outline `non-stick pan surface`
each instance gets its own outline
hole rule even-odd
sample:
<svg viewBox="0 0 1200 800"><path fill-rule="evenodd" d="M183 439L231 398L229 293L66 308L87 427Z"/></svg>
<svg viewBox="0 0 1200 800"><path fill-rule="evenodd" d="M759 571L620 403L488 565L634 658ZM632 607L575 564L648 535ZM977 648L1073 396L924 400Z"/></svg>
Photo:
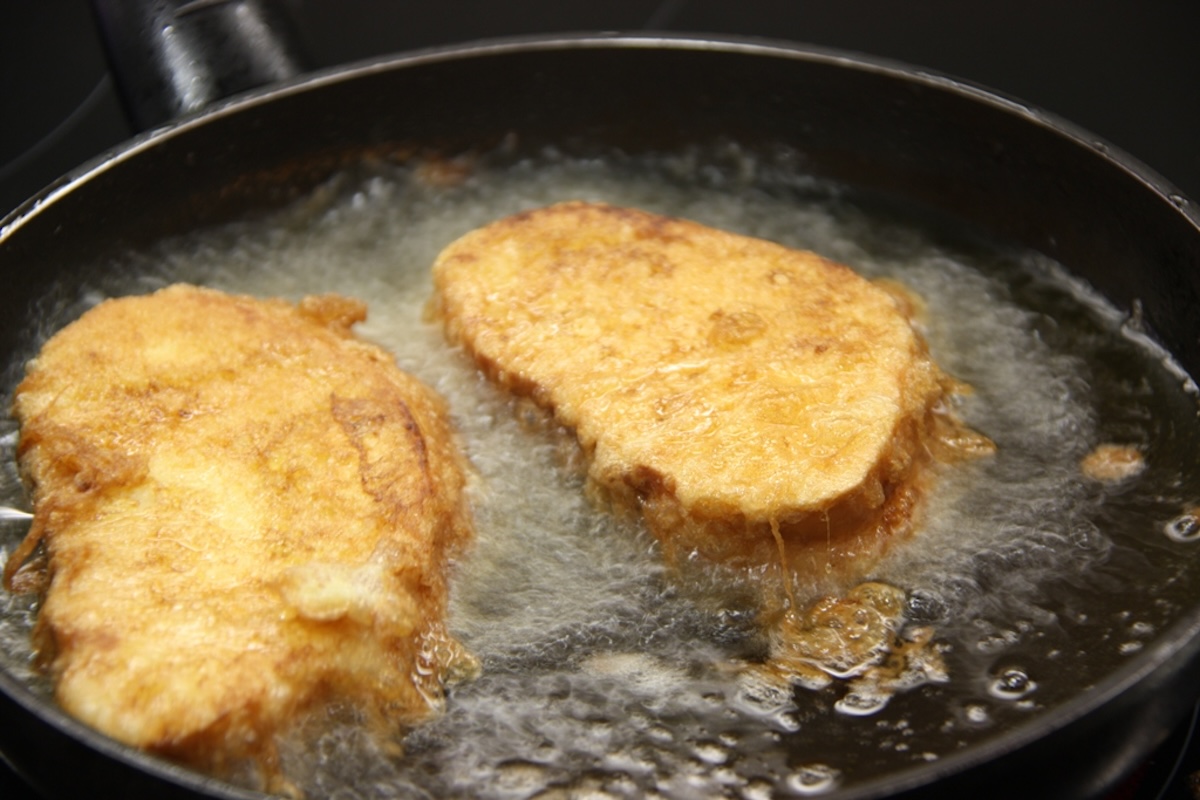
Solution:
<svg viewBox="0 0 1200 800"><path fill-rule="evenodd" d="M579 156L664 151L730 141L754 151L797 153L804 172L845 186L864 203L967 240L984 239L1034 249L1060 262L1132 316L1130 330L1163 346L1187 375L1198 373L1200 220L1193 205L1150 171L1066 123L969 85L895 65L822 50L751 42L611 36L501 42L423 53L350 67L256 92L136 139L49 188L4 220L0 233L0 269L7 279L0 347L10 358L27 356L36 337L28 322L47 297L60 299L88 277L87 268L134 247L282 208L348 165L395 152L459 153L504 148L516 157L553 148ZM1200 665L1200 584L1189 548L1180 545L1168 606L1173 609L1152 640L1132 655L1097 646L1059 669L1079 671L1078 690L1041 710L927 763L905 763L861 783L848 782L830 795L848 799L893 795L1090 797L1110 786L1167 734L1192 705ZM113 744L68 719L6 671L0 670L0 750L50 796L75 796L101 786L128 796L244 795ZM1091 591L1092 618L1110 621L1090 630L1088 646L1120 636L1118 615L1137 599L1137 587L1125 586L1108 598ZM1162 452L1194 491L1196 431L1185 427L1166 437Z"/></svg>

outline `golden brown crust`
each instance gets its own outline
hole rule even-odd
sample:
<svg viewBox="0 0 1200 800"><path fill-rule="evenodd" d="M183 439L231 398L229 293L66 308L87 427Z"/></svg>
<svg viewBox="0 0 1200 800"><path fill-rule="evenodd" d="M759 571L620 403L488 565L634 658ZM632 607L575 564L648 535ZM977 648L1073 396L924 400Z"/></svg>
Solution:
<svg viewBox="0 0 1200 800"><path fill-rule="evenodd" d="M448 561L473 535L464 496L464 471L442 401L378 348L353 338L349 327L366 316L362 303L331 295L291 303L229 295L180 284L150 295L106 301L48 341L18 389L13 410L21 424L19 463L31 487L36 515L29 542L45 541L51 578L36 631L61 704L71 713L121 741L211 767L251 757L271 770L274 736L310 707L331 696L360 706L370 718L391 728L427 716L437 705L442 664L424 662L423 645L444 639ZM28 553L22 549L6 565L9 577Z"/></svg>
<svg viewBox="0 0 1200 800"><path fill-rule="evenodd" d="M489 377L511 392L531 398L576 434L589 463L589 479L598 493L643 514L670 554L697 551L715 560L753 566L775 560L778 530L792 568L801 574L860 568L873 562L891 537L909 530L922 495L934 436L956 450L956 437L987 450L983 437L967 434L943 409L955 384L937 368L909 318L920 302L896 286L878 287L844 266L806 252L668 217L599 204L572 202L518 214L469 233L445 249L434 266L435 305L450 340L462 344Z"/></svg>

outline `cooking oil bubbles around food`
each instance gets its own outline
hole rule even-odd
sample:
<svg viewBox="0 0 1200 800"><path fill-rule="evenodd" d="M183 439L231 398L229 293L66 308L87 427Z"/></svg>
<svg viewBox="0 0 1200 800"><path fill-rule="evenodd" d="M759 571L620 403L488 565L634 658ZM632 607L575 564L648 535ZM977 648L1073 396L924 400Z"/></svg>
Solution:
<svg viewBox="0 0 1200 800"><path fill-rule="evenodd" d="M1200 540L1200 508L1193 508L1169 521L1164 526L1164 531L1170 540L1181 543L1189 543Z"/></svg>
<svg viewBox="0 0 1200 800"><path fill-rule="evenodd" d="M774 793L774 784L768 780L762 779L754 779L749 781L742 787L741 796L744 800L772 800Z"/></svg>
<svg viewBox="0 0 1200 800"><path fill-rule="evenodd" d="M480 681L454 688L445 715L406 739L406 758L394 764L349 733L314 770L308 797L477 796L506 800L519 797L740 797L746 800L819 795L850 789L890 765L935 760L972 736L988 736L1017 709L1051 707L1067 682L1046 677L1087 662L1072 641L1036 640L1036 629L1110 624L1091 605L1068 605L1039 620L1038 587L1064 573L1072 581L1109 557L1099 530L1070 530L1056 521L1084 519L1099 492L1078 477L1081 442L1095 442L1090 394L1080 391L1086 361L1071 347L1046 344L1038 333L1042 318L1061 319L1054 297L1033 296L1036 314L1010 298L1011 269L1026 281L1041 274L1006 258L945 251L915 232L910 242L868 213L794 193L781 172L781 190L748 196L709 191L685 175L662 177L662 164L613 165L552 161L523 164L465 184L452 202L428 184L458 178L441 163L410 186L403 175L371 178L351 195L326 199L327 216L312 224L309 211L262 230L241 228L205 247L182 246L171 259L172 277L265 296L334 291L370 299L371 317L361 330L448 398L480 480L476 484L481 536L457 574L451 625L486 666ZM930 306L929 343L947 370L976 388L964 407L981 429L1004 434L998 460L947 476L921 534L894 551L875 577L903 589L879 614L844 602L822 618L837 625L799 624L783 650L794 657L783 681L768 670L726 669L730 662L757 664L763 653L737 637L754 627L745 612L709 613L662 589L657 552L584 501L578 476L551 435L539 433L446 350L440 332L420 320L429 292L427 267L444 243L503 214L579 196L693 217L704 223L811 249L912 287ZM1185 499L1153 523L1162 544L1200 541L1200 500ZM0 646L25 670L33 612L15 601L0 617ZM824 749L842 729L871 738L869 754ZM1150 641L1132 619L1119 621L1109 647ZM953 698L901 730L896 717ZM16 480L2 501L20 509ZM1137 339L1142 320L1135 315L1123 332ZM272 250L276 228L289 231L285 244ZM11 430L0 443L15 448Z"/></svg>
<svg viewBox="0 0 1200 800"><path fill-rule="evenodd" d="M744 713L764 720L775 721L775 727L785 731L792 730L794 725L789 724L794 718L795 707L791 683L778 680L770 674L760 670L747 669L737 675L737 685L731 699L731 705Z"/></svg>
<svg viewBox="0 0 1200 800"><path fill-rule="evenodd" d="M1022 699L1034 692L1038 687L1037 683L1022 669L1018 667L1007 667L997 674L990 680L988 687L989 694L997 699L1013 701Z"/></svg>
<svg viewBox="0 0 1200 800"><path fill-rule="evenodd" d="M962 713L966 722L973 727L980 727L989 725L992 721L991 713L987 707L981 704L969 704L963 708Z"/></svg>
<svg viewBox="0 0 1200 800"><path fill-rule="evenodd" d="M852 716L870 716L883 709L888 703L891 698L891 694L865 689L857 689L848 692L834 704L835 710L845 715Z"/></svg>
<svg viewBox="0 0 1200 800"><path fill-rule="evenodd" d="M694 756L697 760L706 764L717 766L725 764L730 759L730 752L728 748L717 742L713 741L702 741L694 744L692 750Z"/></svg>
<svg viewBox="0 0 1200 800"><path fill-rule="evenodd" d="M812 796L824 794L836 788L840 780L840 771L824 764L816 763L800 767L787 777L786 784L787 789L799 795Z"/></svg>
<svg viewBox="0 0 1200 800"><path fill-rule="evenodd" d="M1129 626L1128 631L1131 635L1141 638L1148 638L1154 634L1155 630L1154 626L1146 622L1139 621L1133 623Z"/></svg>
<svg viewBox="0 0 1200 800"><path fill-rule="evenodd" d="M500 764L496 767L494 778L494 789L505 796L520 797L530 796L545 786L549 782L548 769L544 765L518 759Z"/></svg>

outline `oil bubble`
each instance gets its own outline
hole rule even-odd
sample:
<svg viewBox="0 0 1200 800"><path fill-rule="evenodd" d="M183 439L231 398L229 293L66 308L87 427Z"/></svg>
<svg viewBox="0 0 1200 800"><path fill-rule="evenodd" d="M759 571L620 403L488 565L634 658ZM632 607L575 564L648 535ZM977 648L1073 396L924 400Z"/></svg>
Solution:
<svg viewBox="0 0 1200 800"><path fill-rule="evenodd" d="M589 798L589 800L619 800L620 796L602 785L598 779L592 776L587 776L578 780L565 784L550 787L532 797L538 800L556 800L570 798Z"/></svg>
<svg viewBox="0 0 1200 800"><path fill-rule="evenodd" d="M1134 636L1139 637L1148 637L1153 635L1155 629L1152 624L1144 622L1135 622L1129 626L1129 633Z"/></svg>
<svg viewBox="0 0 1200 800"><path fill-rule="evenodd" d="M836 711L849 716L867 716L877 713L887 705L890 699L890 694L880 692L858 691L850 691L833 705Z"/></svg>
<svg viewBox="0 0 1200 800"><path fill-rule="evenodd" d="M520 760L501 763L496 770L495 787L507 794L523 796L530 796L545 787L549 779L548 770L543 766L532 762Z"/></svg>
<svg viewBox="0 0 1200 800"><path fill-rule="evenodd" d="M1025 697L1037 689L1037 684L1021 669L1015 667L1006 669L992 679L988 687L990 695L1002 700L1018 700Z"/></svg>
<svg viewBox="0 0 1200 800"><path fill-rule="evenodd" d="M739 685L732 699L734 707L745 713L762 718L772 719L795 709L792 689L790 685L781 681L770 680L751 672L745 672L739 678Z"/></svg>
<svg viewBox="0 0 1200 800"><path fill-rule="evenodd" d="M820 763L803 766L787 777L786 784L787 789L798 794L809 796L822 794L832 790L837 786L840 778L840 771Z"/></svg>
<svg viewBox="0 0 1200 800"><path fill-rule="evenodd" d="M714 769L712 773L712 777L715 782L724 786L737 786L742 784L743 780L736 770L726 766Z"/></svg>
<svg viewBox="0 0 1200 800"><path fill-rule="evenodd" d="M675 737L673 732L669 729L660 725L656 725L647 730L647 738L656 743L661 745L665 745L673 743Z"/></svg>
<svg viewBox="0 0 1200 800"><path fill-rule="evenodd" d="M1019 635L1016 631L1008 630L998 630L990 633L980 638L976 643L976 647L982 654L996 654L1016 644L1019 640Z"/></svg>
<svg viewBox="0 0 1200 800"><path fill-rule="evenodd" d="M696 743L692 749L695 758L707 764L714 765L720 765L726 763L729 758L729 753L727 749L716 742L708 741Z"/></svg>
<svg viewBox="0 0 1200 800"><path fill-rule="evenodd" d="M653 773L656 767L655 762L642 751L631 748L623 748L608 752L603 756L601 763L605 769L640 775L648 775Z"/></svg>
<svg viewBox="0 0 1200 800"><path fill-rule="evenodd" d="M931 591L920 589L915 589L909 593L906 599L906 618L910 624L927 625L939 624L945 621L949 614L949 606L939 595Z"/></svg>
<svg viewBox="0 0 1200 800"><path fill-rule="evenodd" d="M744 787L741 792L743 800L772 800L773 794L773 786L770 782L760 778L756 778L747 783Z"/></svg>
<svg viewBox="0 0 1200 800"><path fill-rule="evenodd" d="M617 773L608 777L605 783L605 788L619 797L624 798L635 796L639 793L639 786L635 780L630 776L622 773Z"/></svg>
<svg viewBox="0 0 1200 800"><path fill-rule="evenodd" d="M991 722L991 715L986 707L978 704L972 704L964 707L964 714L967 721L974 725L980 726L985 725Z"/></svg>
<svg viewBox="0 0 1200 800"><path fill-rule="evenodd" d="M777 727L784 732L793 733L799 730L801 726L800 720L797 714L790 710L781 712L773 716L772 719Z"/></svg>
<svg viewBox="0 0 1200 800"><path fill-rule="evenodd" d="M1164 531L1171 540L1182 543L1188 543L1200 540L1200 516L1195 512L1188 512L1177 517L1165 524Z"/></svg>

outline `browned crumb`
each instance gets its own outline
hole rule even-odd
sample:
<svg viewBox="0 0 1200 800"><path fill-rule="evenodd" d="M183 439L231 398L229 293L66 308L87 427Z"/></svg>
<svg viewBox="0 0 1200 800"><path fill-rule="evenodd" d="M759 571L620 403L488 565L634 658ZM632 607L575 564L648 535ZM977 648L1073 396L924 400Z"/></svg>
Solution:
<svg viewBox="0 0 1200 800"><path fill-rule="evenodd" d="M1084 475L1093 480L1105 483L1117 483L1141 473L1146 467L1144 456L1137 446L1106 443L1097 446L1080 461L1080 468Z"/></svg>
<svg viewBox="0 0 1200 800"><path fill-rule="evenodd" d="M811 689L821 689L838 680L846 683L848 713L874 713L896 693L924 683L947 681L947 668L931 627L905 628L905 594L901 589L879 582L866 582L843 594L821 597L804 608L787 611L778 622L769 628L770 652L764 663L747 667L744 677L782 688L795 684Z"/></svg>
<svg viewBox="0 0 1200 800"><path fill-rule="evenodd" d="M452 188L462 185L475 171L474 159L467 156L448 158L440 156L429 156L418 163L414 173L415 177L424 185L435 188Z"/></svg>

